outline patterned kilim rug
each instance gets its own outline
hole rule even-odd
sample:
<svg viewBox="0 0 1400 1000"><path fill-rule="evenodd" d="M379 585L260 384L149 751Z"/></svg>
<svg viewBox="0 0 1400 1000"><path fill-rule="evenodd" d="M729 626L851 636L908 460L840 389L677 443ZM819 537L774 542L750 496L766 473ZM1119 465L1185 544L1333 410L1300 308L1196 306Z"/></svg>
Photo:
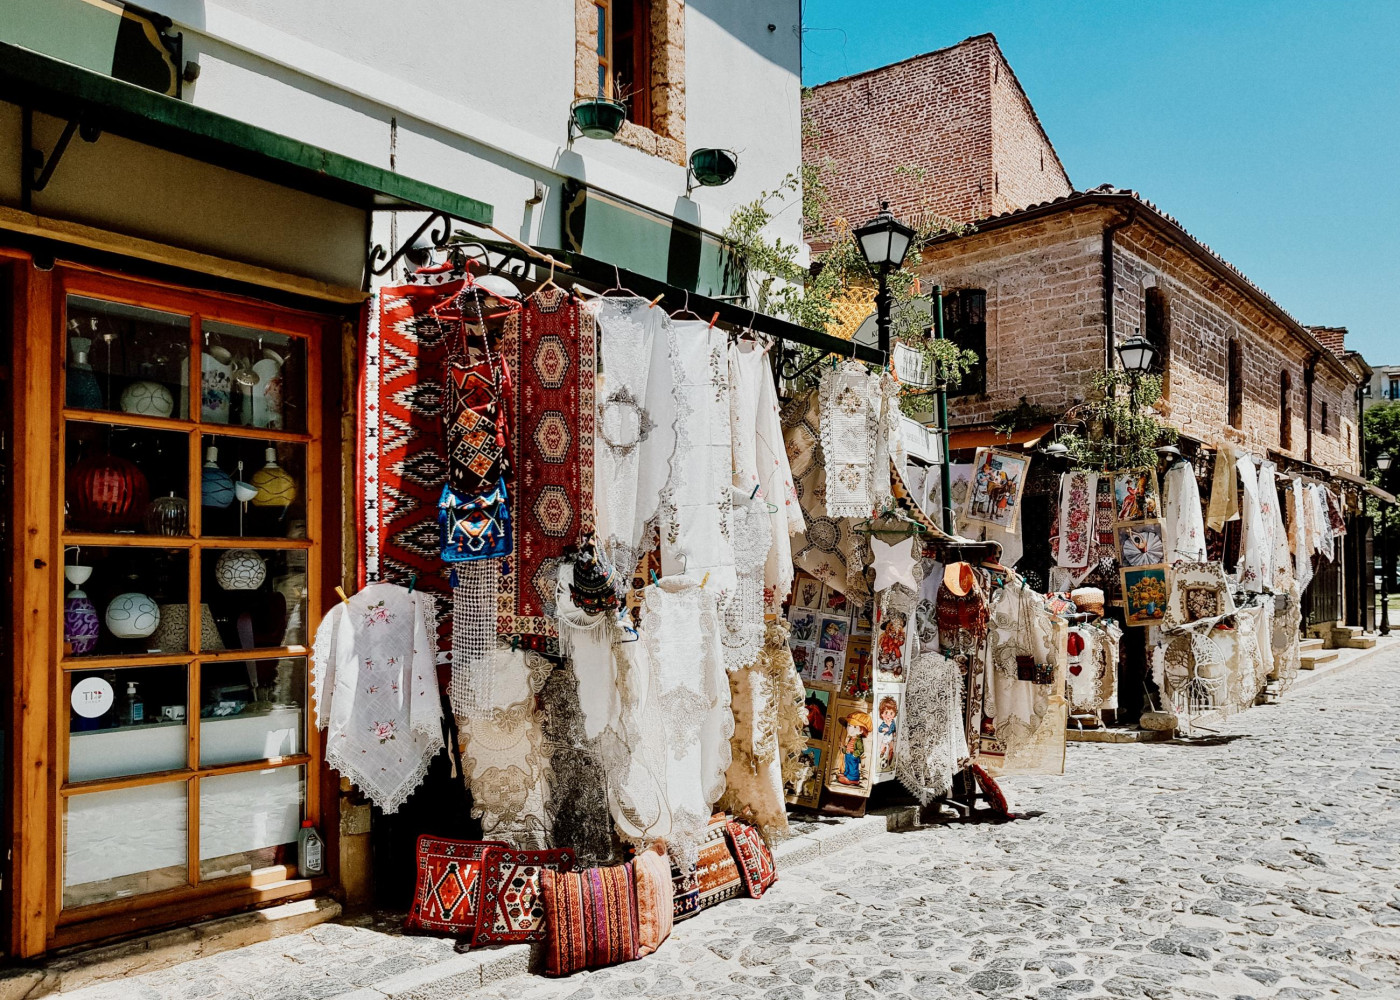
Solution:
<svg viewBox="0 0 1400 1000"><path fill-rule="evenodd" d="M464 285L460 279L441 280L381 288L365 340L359 421L358 477L364 491L361 496L359 586L379 581L406 585L415 573L418 588L432 594L438 606L440 663L451 651L449 567L441 561L436 507L448 472L442 449L443 361L457 341L457 323L440 320L433 311L449 303Z"/></svg>
<svg viewBox="0 0 1400 1000"><path fill-rule="evenodd" d="M498 595L497 635L519 638L523 646L549 652L557 652L557 636L551 616L559 560L576 548L580 534L592 530L593 505L595 357L596 345L592 319L570 294L550 287L528 298L523 309L507 319L500 352L517 379L511 415L516 489L511 501L516 543L514 554L501 560L502 574Z"/></svg>

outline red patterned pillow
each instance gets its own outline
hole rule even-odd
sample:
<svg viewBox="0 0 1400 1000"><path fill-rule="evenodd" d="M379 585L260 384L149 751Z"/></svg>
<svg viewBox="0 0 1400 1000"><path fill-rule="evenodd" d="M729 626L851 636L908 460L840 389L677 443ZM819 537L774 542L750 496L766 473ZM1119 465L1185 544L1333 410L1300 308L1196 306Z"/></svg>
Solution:
<svg viewBox="0 0 1400 1000"><path fill-rule="evenodd" d="M1012 815L1005 797L998 783L981 765L973 764L972 770L989 806L993 811L1008 817Z"/></svg>
<svg viewBox="0 0 1400 1000"><path fill-rule="evenodd" d="M545 940L544 903L540 885L541 873L547 869L559 872L572 871L575 858L571 849L537 850L519 850L492 846L483 856L482 892L473 945L534 942Z"/></svg>
<svg viewBox="0 0 1400 1000"><path fill-rule="evenodd" d="M760 898L777 879L777 872L771 851L755 827L742 821L732 820L726 824L726 835L737 863L739 872L748 895L753 898Z"/></svg>
<svg viewBox="0 0 1400 1000"><path fill-rule="evenodd" d="M696 878L698 889L697 910L702 910L741 895L744 889L744 884L733 854L728 844L725 829L727 821L727 814L719 813L712 818L699 845L696 872Z"/></svg>
<svg viewBox="0 0 1400 1000"><path fill-rule="evenodd" d="M416 880L413 904L405 921L405 929L472 937L476 929L481 891L482 860L487 848L509 848L506 843L495 841L465 841L422 835L418 840L416 858Z"/></svg>
<svg viewBox="0 0 1400 1000"><path fill-rule="evenodd" d="M545 913L545 975L565 976L584 969L600 968L639 958L639 933L632 863L617 866L592 868L577 872L557 872L548 868L542 869L540 877Z"/></svg>

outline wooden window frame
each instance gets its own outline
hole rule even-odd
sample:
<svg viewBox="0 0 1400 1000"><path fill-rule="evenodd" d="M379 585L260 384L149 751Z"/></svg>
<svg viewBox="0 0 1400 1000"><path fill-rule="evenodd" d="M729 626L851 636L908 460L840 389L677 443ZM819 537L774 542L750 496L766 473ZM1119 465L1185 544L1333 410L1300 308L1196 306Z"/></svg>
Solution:
<svg viewBox="0 0 1400 1000"><path fill-rule="evenodd" d="M1285 451L1292 450L1292 386L1291 373L1286 369L1281 369L1279 377L1279 428L1280 448Z"/></svg>
<svg viewBox="0 0 1400 1000"><path fill-rule="evenodd" d="M207 880L199 875L199 785L202 778L287 767L302 768L303 816L317 824L333 848L338 784L324 764L310 690L310 628L324 610L340 573L340 478L323 464L327 447L338 453L341 319L228 294L195 289L63 262L46 272L32 269L25 254L0 247L0 262L8 259L15 290L14 352L25 361L26 380L15 386L15 412L25 414L24 443L15 453L15 482L47 485L15 497L15 567L33 566L16 589L13 624L16 671L15 796L42 806L17 811L12 823L17 889L13 903L10 952L23 957L85 941L324 891L336 883L335 851L329 850L326 876L301 880L293 863ZM66 314L70 295L181 314L190 319L189 400L199 400L201 332L205 321L288 335L306 344L304 433L201 422L196 401L183 419L142 417L113 411L82 410L66 407ZM189 536L174 537L68 531L64 523L64 459L69 420L183 433L188 439L187 497L199 497L204 435L299 444L304 450L305 539L205 537L200 534L201 504L189 505ZM76 544L100 548L142 547L185 550L188 560L189 639L184 653L63 657L63 547ZM91 792L182 782L187 786L186 885L64 909L63 878L65 805L70 798ZM66 781L69 744L68 673L105 667L181 666L186 672L188 747L183 769L76 782ZM306 641L303 645L205 652L199 649L203 554L237 547L306 551ZM200 766L200 669L207 663L285 658L303 658L306 665L300 754L228 764Z"/></svg>

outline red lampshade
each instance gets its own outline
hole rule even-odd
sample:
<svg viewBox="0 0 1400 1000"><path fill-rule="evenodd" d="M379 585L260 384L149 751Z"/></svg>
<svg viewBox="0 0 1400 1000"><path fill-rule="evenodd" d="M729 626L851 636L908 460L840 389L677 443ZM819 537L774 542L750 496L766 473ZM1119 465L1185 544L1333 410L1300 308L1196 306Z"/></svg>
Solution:
<svg viewBox="0 0 1400 1000"><path fill-rule="evenodd" d="M150 498L147 477L136 464L126 459L111 455L88 455L78 461L68 473L67 494L70 515L75 526L95 530L115 530L140 526Z"/></svg>

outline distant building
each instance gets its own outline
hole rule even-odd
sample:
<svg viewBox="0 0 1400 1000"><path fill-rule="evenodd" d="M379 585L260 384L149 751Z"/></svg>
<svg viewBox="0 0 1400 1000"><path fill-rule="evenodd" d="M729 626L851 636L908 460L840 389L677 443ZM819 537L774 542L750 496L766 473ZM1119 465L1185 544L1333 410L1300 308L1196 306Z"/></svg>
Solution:
<svg viewBox="0 0 1400 1000"><path fill-rule="evenodd" d="M1378 403L1400 400L1400 364L1376 366L1368 384L1369 393L1364 397L1364 406L1368 408Z"/></svg>

